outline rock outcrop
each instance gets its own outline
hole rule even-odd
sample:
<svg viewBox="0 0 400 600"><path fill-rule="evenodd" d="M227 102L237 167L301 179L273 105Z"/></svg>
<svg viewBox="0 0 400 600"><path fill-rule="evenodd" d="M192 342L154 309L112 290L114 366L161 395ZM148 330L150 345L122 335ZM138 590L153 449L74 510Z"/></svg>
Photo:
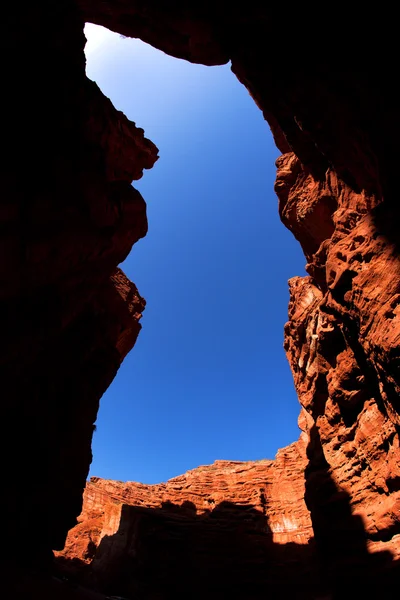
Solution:
<svg viewBox="0 0 400 600"><path fill-rule="evenodd" d="M400 337L398 319L400 264L391 222L391 212L379 196L353 190L330 169L323 179L317 180L304 170L294 154L289 152L277 159L278 172L275 188L279 198L281 219L301 243L307 260L308 277L296 277L290 281L289 321L285 328L285 346L302 409L299 424L309 439L306 478L306 502L310 511L321 560L326 562L332 585L340 581L344 563L352 564L354 578L363 579L366 568L365 547L369 553L387 548L389 561L400 556L400 509L399 386L397 359ZM354 528L358 520L359 534Z"/></svg>
<svg viewBox="0 0 400 600"><path fill-rule="evenodd" d="M394 582L396 559L400 558L400 536L388 536L384 542L371 537L363 519L369 508L379 522L381 518L373 501L364 501L363 512L352 506L353 496L339 489L334 478L320 469L315 487L326 520L321 526L307 508L305 501L305 472L310 467L306 453L308 434L302 432L299 441L277 452L276 459L253 462L216 461L213 465L200 467L161 484L149 485L91 478L85 489L82 512L75 527L69 532L64 550L56 553L58 568L71 579L85 586L102 592L152 600L176 597L213 598L241 596L250 599L290 597L305 599L326 597L345 598L378 590L390 590ZM315 543L321 531L324 536Z"/></svg>
<svg viewBox="0 0 400 600"><path fill-rule="evenodd" d="M190 597L197 598L204 594L212 598L226 594L232 585L227 574L236 573L235 586L246 598L259 597L263 591L282 590L293 593L297 586L296 579L287 582L283 573L292 560L292 574L311 573L310 544L312 537L311 519L304 500L304 470L307 464L305 435L299 441L278 452L276 459L253 462L216 461L213 465L200 467L159 485L103 480L93 476L86 486L82 512L75 527L69 532L65 549L57 554L59 564L71 575L79 577L88 584L108 592L147 598L181 597L186 587L196 581L196 589L191 589Z"/></svg>

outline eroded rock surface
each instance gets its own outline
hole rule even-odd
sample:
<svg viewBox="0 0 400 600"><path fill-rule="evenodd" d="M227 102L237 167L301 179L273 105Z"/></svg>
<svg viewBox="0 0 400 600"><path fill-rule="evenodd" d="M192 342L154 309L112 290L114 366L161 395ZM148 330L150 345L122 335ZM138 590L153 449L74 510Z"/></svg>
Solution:
<svg viewBox="0 0 400 600"><path fill-rule="evenodd" d="M298 575L302 569L311 574L309 560L312 531L310 515L304 501L304 471L306 464L306 439L303 435L299 441L278 452L276 459L253 462L216 461L213 465L200 467L159 485L112 481L92 477L85 489L83 508L76 527L69 532L65 549L58 556L58 561L70 572L83 576L83 580L106 591L149 598L167 598L174 593L181 597L186 585L197 584L190 594L194 599L205 593L210 597L227 593L232 587L229 577L236 572L235 587L248 598L258 597L265 590L285 589L292 594L296 586L295 580L285 582L284 570L293 561L291 576Z"/></svg>
<svg viewBox="0 0 400 600"><path fill-rule="evenodd" d="M361 572L365 569L365 548L370 552L387 547L397 559L400 554L400 488L398 351L400 339L398 317L400 267L396 240L392 230L391 213L376 195L354 191L329 169L324 178L317 181L305 171L294 154L285 154L277 160L278 172L276 185L282 220L302 244L307 260L308 277L296 277L290 281L289 321L285 329L285 346L302 409L299 425L309 438L308 453L309 463L306 469L306 501L311 513L314 531L323 559L331 564L332 578L337 579L340 565L359 559ZM345 510L341 506L344 493L350 505ZM358 519L359 533L353 527Z"/></svg>

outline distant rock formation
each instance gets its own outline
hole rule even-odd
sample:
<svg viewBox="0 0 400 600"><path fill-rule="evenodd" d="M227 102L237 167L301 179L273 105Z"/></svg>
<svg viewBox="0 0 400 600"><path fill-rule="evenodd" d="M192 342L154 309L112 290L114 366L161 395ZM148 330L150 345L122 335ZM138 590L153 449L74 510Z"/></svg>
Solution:
<svg viewBox="0 0 400 600"><path fill-rule="evenodd" d="M133 482L126 483L92 477L86 486L82 512L75 527L69 532L64 550L56 553L58 568L70 578L98 591L151 600L183 597L190 587L190 598L242 597L251 599L293 597L304 600L338 592L337 598L344 597L344 591L373 589L382 576L388 578L387 586L393 585L391 569L400 555L399 535L385 542L368 540L360 515L351 511L348 493L338 491L326 472L319 473L315 491L322 489L325 495L318 494L329 523L322 529L327 552L332 560L332 564L320 564L321 555L320 544L316 545L310 512L305 505L305 482L304 473L307 468L307 435L303 433L297 442L278 452L275 460L262 460L255 462L217 461L212 465L199 467L161 484L149 485ZM334 489L336 498L328 497Z"/></svg>
<svg viewBox="0 0 400 600"><path fill-rule="evenodd" d="M354 581L363 582L366 570L374 571L376 563L366 561L367 553L386 550L389 565L400 558L400 499L399 390L395 364L400 342L400 297L399 293L400 267L391 210L376 195L354 191L330 169L318 180L305 171L294 153L286 153L277 160L278 171L275 188L279 198L279 207L282 220L300 242L307 259L308 277L290 279L289 321L285 327L285 347L302 409L298 424L308 438L305 499L311 515L320 562L325 565L327 579L339 595L351 573Z"/></svg>
<svg viewBox="0 0 400 600"><path fill-rule="evenodd" d="M278 452L276 459L251 462L216 461L213 465L199 467L161 484L148 485L132 482L125 483L92 477L86 486L82 512L75 527L69 533L64 551L57 553L58 563L71 575L78 576L89 585L109 592L149 598L166 597L174 593L180 598L185 586L196 582L196 590L191 591L190 597L197 598L197 594L226 593L229 575L236 572L235 587L244 594L251 592L258 594L267 588L283 590L287 558L294 561L296 570L309 572L310 541L313 535L310 515L304 500L304 470L307 463L305 435L299 441ZM291 591L294 580L285 585Z"/></svg>

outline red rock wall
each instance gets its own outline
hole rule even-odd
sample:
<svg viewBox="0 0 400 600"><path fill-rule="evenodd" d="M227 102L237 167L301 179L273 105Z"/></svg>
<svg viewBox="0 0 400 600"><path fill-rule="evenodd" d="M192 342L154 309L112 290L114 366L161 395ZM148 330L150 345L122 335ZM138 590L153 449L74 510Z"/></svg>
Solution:
<svg viewBox="0 0 400 600"><path fill-rule="evenodd" d="M106 514L109 505L121 507L121 504L156 509L168 502L180 507L190 504L198 515L212 512L214 508L224 502L234 503L241 506L250 506L266 516L270 530L276 543L293 542L307 544L312 534L309 513L304 503L304 469L307 463L305 452L305 441L301 440L279 451L275 460L261 460L257 462L237 462L221 460L211 465L199 467L161 484L149 485L133 482L122 482L92 477L86 485L82 510L77 527L81 527L93 518L98 518L104 535L111 535L117 532L119 523L110 524ZM68 535L66 547L63 552L64 556L83 558L83 553L74 549L74 529Z"/></svg>
<svg viewBox="0 0 400 600"><path fill-rule="evenodd" d="M299 441L278 452L276 459L253 462L216 461L213 465L199 467L160 485L147 485L131 482L125 483L92 477L85 489L83 508L78 524L69 532L65 549L57 554L58 561L69 574L78 575L89 585L113 593L150 598L180 597L189 588L192 599L205 595L213 598L232 591L232 577L235 572L235 591L247 598L263 597L262 593L280 590L290 597L297 589L299 572L311 574L310 551L312 532L310 515L304 501L304 470L307 465L305 435ZM303 588L299 597L305 597ZM307 584L307 595L311 587Z"/></svg>
<svg viewBox="0 0 400 600"><path fill-rule="evenodd" d="M308 452L309 463L306 469L306 503L311 512L315 537L319 545L321 559L326 561L331 581L338 581L344 564L360 560L361 573L366 572L367 554L386 549L389 564L400 557L400 484L398 386L396 367L400 330L396 321L400 275L400 265L394 236L391 232L391 212L378 196L353 190L329 169L324 179L316 180L306 173L293 152L279 157L276 186L282 220L302 244L307 260L308 277L295 277L290 282L289 321L285 328L285 346L302 410L298 423L309 439Z"/></svg>

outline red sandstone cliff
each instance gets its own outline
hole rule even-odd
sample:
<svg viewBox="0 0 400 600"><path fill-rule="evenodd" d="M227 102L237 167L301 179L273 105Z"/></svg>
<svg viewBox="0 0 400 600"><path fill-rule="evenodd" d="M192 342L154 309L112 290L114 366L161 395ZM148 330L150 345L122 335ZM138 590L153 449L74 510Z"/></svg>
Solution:
<svg viewBox="0 0 400 600"><path fill-rule="evenodd" d="M87 484L84 495L83 510L76 526L69 533L64 551L57 554L65 568L80 573L87 565L86 582L105 590L148 598L166 598L173 593L180 598L186 586L196 581L196 589L191 589L190 597L197 598L202 593L214 598L216 594L227 594L226 573L237 573L236 585L245 598L258 597L264 590L289 589L294 582L285 582L283 572L292 561L292 576L302 569L311 572L307 562L312 534L310 515L304 503L304 471L306 464L306 439L303 435L299 441L278 452L276 459L253 462L216 461L213 465L199 467L162 484L154 485L103 480L93 477Z"/></svg>
<svg viewBox="0 0 400 600"><path fill-rule="evenodd" d="M285 346L302 410L298 423L309 439L308 452L309 463L306 469L306 501L312 517L314 533L319 546L320 560L325 561L332 584L336 589L343 585L343 564L353 564L354 577L362 579L365 568L365 543L369 553L386 549L391 555L389 562L400 558L400 486L398 381L396 374L400 332L398 316L400 269L396 239L392 225L393 213L378 195L355 191L331 170L318 180L305 171L296 157L291 153L279 157L276 187L282 220L301 243L307 260L308 277L296 277L290 281L289 321L285 328ZM346 509L342 499L343 493L350 504ZM359 536L354 532L357 519L360 527Z"/></svg>
<svg viewBox="0 0 400 600"><path fill-rule="evenodd" d="M308 478L310 482L318 476L318 472L328 469L337 487L350 495L353 513L362 516L368 538L374 540L389 540L400 533L400 471L397 403L400 390L390 372L390 363L399 346L400 328L397 323L399 297L400 266L394 242L381 224L384 208L375 196L353 191L330 170L323 181L316 181L304 172L297 158L292 153L279 157L276 190L279 196L282 219L301 242L308 261L307 267L310 277L291 279L290 286L289 322L285 329L285 346L302 409L300 426L310 436ZM308 502L315 502L310 491Z"/></svg>
<svg viewBox="0 0 400 600"><path fill-rule="evenodd" d="M119 525L118 515L123 504L154 509L160 508L166 503L185 508L190 502L189 513L193 510L198 515L210 513L223 502L229 502L241 506L250 506L264 515L274 542L279 543L294 542L306 545L312 536L310 516L304 502L304 469L307 463L305 452L305 443L303 439L279 451L275 460L261 460L257 462L237 462L221 460L211 465L199 467L161 484L149 485L133 482L126 483L92 477L85 487L82 512L78 520L78 525L69 532L66 545L62 555L84 559L86 550L83 546L79 551L75 545L77 540L81 545L83 539L77 534L81 529L90 534L87 522L97 518L96 528L102 530L96 545L104 535L112 535L118 531Z"/></svg>

